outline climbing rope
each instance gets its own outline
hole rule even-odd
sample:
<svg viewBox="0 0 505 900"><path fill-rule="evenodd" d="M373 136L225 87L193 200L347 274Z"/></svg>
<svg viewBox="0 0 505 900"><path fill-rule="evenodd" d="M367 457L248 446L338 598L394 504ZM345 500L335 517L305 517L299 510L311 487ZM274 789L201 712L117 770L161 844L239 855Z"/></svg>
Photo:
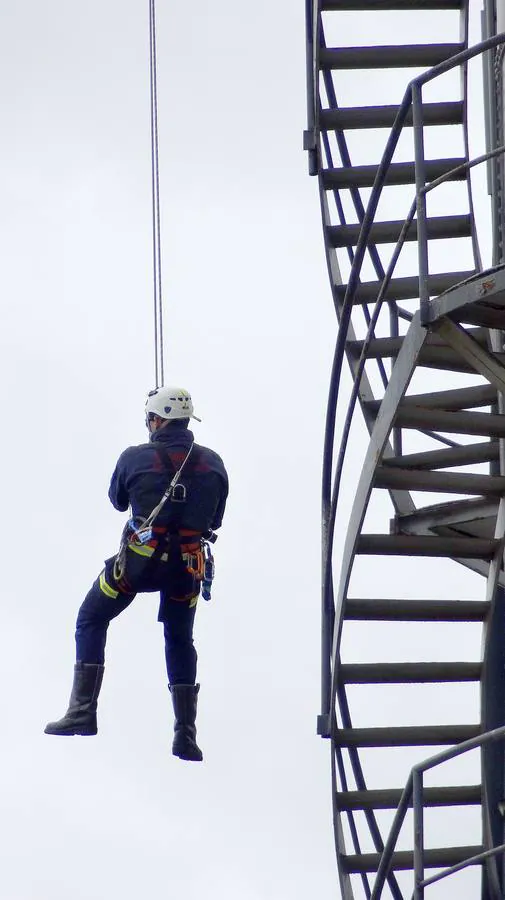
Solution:
<svg viewBox="0 0 505 900"><path fill-rule="evenodd" d="M155 388L162 387L164 382L163 327L161 252L160 203L159 184L158 122L157 93L156 22L155 0L149 0L150 70L150 100L151 122L151 163L152 185L152 228L153 262L154 327L155 365Z"/></svg>

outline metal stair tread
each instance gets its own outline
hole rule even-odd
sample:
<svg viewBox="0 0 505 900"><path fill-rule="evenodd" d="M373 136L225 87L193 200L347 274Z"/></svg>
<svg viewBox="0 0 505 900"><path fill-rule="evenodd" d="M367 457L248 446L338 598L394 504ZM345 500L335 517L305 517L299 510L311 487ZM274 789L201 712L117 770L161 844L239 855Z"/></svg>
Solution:
<svg viewBox="0 0 505 900"><path fill-rule="evenodd" d="M446 468L452 466L461 466L493 461L499 459L499 443L497 439L476 443L472 443L455 447L449 447L438 450L432 450L384 458L381 464L388 468L402 468L429 469Z"/></svg>
<svg viewBox="0 0 505 900"><path fill-rule="evenodd" d="M452 866L478 855L485 849L479 845L469 845L467 846L424 849L423 858L425 868L443 868ZM341 861L346 872L353 873L373 872L377 871L382 856L378 853L364 853L366 854L346 855L341 856ZM413 851L397 851L392 854L392 870L408 870L413 869Z"/></svg>
<svg viewBox="0 0 505 900"><path fill-rule="evenodd" d="M444 558L491 559L500 544L499 540L468 537L457 537L442 535L395 535L373 534L360 534L357 541L356 550L357 555L383 555L420 556Z"/></svg>
<svg viewBox="0 0 505 900"><path fill-rule="evenodd" d="M403 408L412 406L450 411L458 411L477 407L490 406L497 401L497 388L492 384L485 382L484 384L420 394L406 394L401 398L399 406ZM364 406L369 412L377 413L381 404L380 400L365 401Z"/></svg>
<svg viewBox="0 0 505 900"><path fill-rule="evenodd" d="M335 800L337 808L341 810L378 809L396 809L403 793L403 788L390 788L388 789L380 789L345 791L336 791ZM448 786L424 787L423 800L426 807L442 806L471 805L479 805L482 800L482 790L481 785L461 785L457 786Z"/></svg>
<svg viewBox="0 0 505 900"><path fill-rule="evenodd" d="M495 495L500 496L505 494L505 477L482 474L423 470L395 468L383 466L378 466L375 471L374 478L374 487L384 489L403 489L411 491L430 491L434 492L479 495Z"/></svg>
<svg viewBox="0 0 505 900"><path fill-rule="evenodd" d="M385 747L408 746L440 746L453 745L477 737L480 733L480 724L470 725L433 725L397 726L335 729L334 738L337 745L343 747Z"/></svg>
<svg viewBox="0 0 505 900"><path fill-rule="evenodd" d="M379 167L371 164L358 166L324 169L321 174L323 185L326 190L337 188L366 187L372 187ZM389 167L385 181L385 185L415 184L415 162L395 162ZM448 173L464 164L465 158L449 158L445 159L425 160L427 182L433 180ZM464 170L459 169L449 180L463 180L466 176Z"/></svg>
<svg viewBox="0 0 505 900"><path fill-rule="evenodd" d="M319 57L320 69L380 69L422 67L429 67L437 65L445 61L465 49L465 44L459 43L427 43L423 44L405 44L328 48L324 47L320 48Z"/></svg>
<svg viewBox="0 0 505 900"><path fill-rule="evenodd" d="M415 299L419 298L419 277L415 275L398 277L391 280L384 294L385 298L400 300ZM430 296L437 296L456 284L465 280L474 273L470 271L457 271L459 272L439 273L431 274L428 281ZM375 302L383 282L377 281L363 282L358 285L354 299L354 303L362 303ZM335 291L338 297L343 300L347 285L335 285Z"/></svg>
<svg viewBox="0 0 505 900"><path fill-rule="evenodd" d="M378 357L389 357L397 355L400 351L404 340L405 335L400 335L393 337L384 337L374 338L369 342L368 351L368 355L373 358ZM425 349L432 349L455 352L436 332L428 333L426 342L421 350L421 355ZM488 332L485 328L474 328L472 329L466 329L467 333L479 343L483 346L487 346ZM356 356L360 356L364 341L353 339L347 341L346 346L349 352ZM494 355L499 357L499 353Z"/></svg>
<svg viewBox="0 0 505 900"><path fill-rule="evenodd" d="M435 369L474 374L476 370L454 350L445 344L433 342L428 338L421 350L418 359L418 365ZM391 358L397 357L403 344L404 336L394 337L374 338L367 344L366 359ZM346 345L348 352L356 358L360 356L364 342L359 340L349 340ZM494 358L505 365L505 353L494 353Z"/></svg>
<svg viewBox="0 0 505 900"><path fill-rule="evenodd" d="M386 348L384 355L391 355L391 352L395 353L399 352L403 343L404 335L400 335L393 337L384 337L372 339L370 346L378 345L379 349L382 345ZM488 331L484 328L475 328L473 329L467 329L467 333L483 346L487 345ZM434 346L439 347L444 349L448 349L448 345L436 332L428 333L425 345L430 347ZM356 353L361 352L361 348L363 344L363 340L351 340L346 343L348 348L356 348Z"/></svg>
<svg viewBox="0 0 505 900"><path fill-rule="evenodd" d="M481 676L482 664L478 662L383 662L379 663L341 663L337 671L344 684L433 683L479 681Z"/></svg>
<svg viewBox="0 0 505 900"><path fill-rule="evenodd" d="M420 429L459 434L505 437L505 415L484 412L462 411L450 411L411 406L398 407L395 419L395 425L407 428Z"/></svg>
<svg viewBox="0 0 505 900"><path fill-rule="evenodd" d="M348 11L359 10L363 11L400 10L443 10L452 9L457 10L461 8L463 0L322 0L321 7L322 11Z"/></svg>
<svg viewBox="0 0 505 900"><path fill-rule="evenodd" d="M469 214L463 215L451 215L431 217L427 220L427 235L430 240L467 237L471 234L471 219ZM356 224L327 226L325 230L330 244L333 248L352 246L357 244L361 230L361 224ZM370 243L396 243L404 226L404 220L393 220L376 222L372 225L370 232ZM407 241L417 241L417 221L413 221L409 227L406 236Z"/></svg>
<svg viewBox="0 0 505 900"><path fill-rule="evenodd" d="M352 621L419 621L474 622L483 622L490 610L490 605L489 601L416 599L392 598L347 598L344 610L344 619Z"/></svg>
<svg viewBox="0 0 505 900"><path fill-rule="evenodd" d="M412 512L395 515L390 524L390 531L398 534L423 534L427 528L430 533L470 537L489 538L493 537L500 498L495 495L480 496L435 503L417 507ZM485 522L489 522L489 529L482 530L482 526ZM445 529L442 533L441 528Z"/></svg>
<svg viewBox="0 0 505 900"><path fill-rule="evenodd" d="M320 127L322 131L337 129L337 130L383 128L389 129L393 126L398 110L398 105L377 105L373 106L343 107L323 109L320 114ZM426 126L440 126L458 124L463 123L464 109L463 101L442 101L424 104L423 109L424 122ZM407 111L405 123L409 127L413 125L412 110Z"/></svg>

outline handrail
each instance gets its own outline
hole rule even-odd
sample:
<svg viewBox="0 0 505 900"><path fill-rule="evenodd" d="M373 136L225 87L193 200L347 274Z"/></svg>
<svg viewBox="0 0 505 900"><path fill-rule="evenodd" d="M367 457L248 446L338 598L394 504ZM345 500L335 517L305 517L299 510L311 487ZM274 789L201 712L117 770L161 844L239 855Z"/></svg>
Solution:
<svg viewBox="0 0 505 900"><path fill-rule="evenodd" d="M364 259L370 240L371 229L393 157L410 108L413 107L413 115L418 118L420 98L415 96L424 84L477 56L505 42L505 33L500 33L455 55L412 80L408 85L394 121L381 162L378 168L360 232L342 306L339 327L333 359L328 400L324 442L322 490L323 500L323 530L322 597L323 607L328 606L332 598L332 551L341 478L351 421L359 391L359 384L364 370L366 347L362 349L344 427L332 486L332 475L337 401L347 338L355 296ZM394 265L388 267L367 332L367 347L371 340L384 295L399 254L398 244L404 241L406 232L413 218L412 206L393 254ZM331 695L331 666L323 670L322 695L329 707L321 710L321 719L327 719L330 713L329 702ZM421 221L423 213L422 204L431 185L416 183L416 205L418 216L418 235L420 239L419 198L421 198ZM420 259L420 300L423 311L423 294L428 290L427 277L427 253L425 260ZM422 149L419 139L416 148L416 173L419 165L418 155ZM447 175L435 180L433 188L447 179ZM475 165L487 158L488 154L471 162ZM502 152L499 148L491 152L489 158ZM422 119L416 123L422 129ZM464 167L470 167L470 162L465 162ZM428 241L425 235L424 244Z"/></svg>
<svg viewBox="0 0 505 900"><path fill-rule="evenodd" d="M393 275L395 267L404 244L407 232L413 220L416 210L416 198L413 202L405 220L388 268L381 284L356 368L353 386L346 416L342 430L342 438L337 461L332 502L332 510L338 496L346 449L355 406L359 395L359 389L366 361L366 355L374 334L376 324L383 305L385 293ZM460 171L466 171L505 152L505 144L496 149L457 166L423 187L421 191L425 195L435 188L449 180ZM451 445L456 445L451 441Z"/></svg>
<svg viewBox="0 0 505 900"><path fill-rule="evenodd" d="M436 882L469 866L493 857L505 851L505 844L501 844L493 849L477 854L453 866L446 869L427 879L421 881L419 886L423 888Z"/></svg>
<svg viewBox="0 0 505 900"><path fill-rule="evenodd" d="M379 290L367 332L364 340L356 370L346 416L342 429L342 437L337 461L332 500L332 511L337 502L349 434L356 402L358 398L360 384L366 362L366 357L384 301L384 296L392 277L407 235L408 230L414 218L416 210L417 195L412 204L405 220L387 270ZM461 164L424 186L421 191L425 195L451 178L456 173L460 171L466 171L495 157L505 152L505 144L501 147Z"/></svg>
<svg viewBox="0 0 505 900"><path fill-rule="evenodd" d="M410 98L406 95L399 109L378 170L363 222L341 310L341 314L331 373L324 441L322 486L323 504L323 573L322 582L323 604L328 603L332 582L332 548L334 535L336 503L332 500L331 471L333 455L337 399L348 331L351 317L353 302L373 220L376 212L382 188L400 136L402 125L406 117L410 104ZM329 683L322 693L329 699L330 695ZM322 710L322 716L330 714L328 710ZM332 673L327 673L330 679Z"/></svg>
<svg viewBox="0 0 505 900"><path fill-rule="evenodd" d="M378 900L391 867L392 857L406 813L413 800L414 810L414 829L419 828L419 816L422 812L422 777L423 773L463 754L491 742L505 738L505 725L470 739L431 757L413 766L400 800L380 861L370 900ZM482 859L487 858L505 850L505 844L469 858L465 861L449 868L429 879L418 879L414 894L414 900L421 900L422 894L418 892L429 884ZM415 833L414 855L418 857L423 851L423 845L417 839L417 833ZM417 791L413 788L417 779Z"/></svg>

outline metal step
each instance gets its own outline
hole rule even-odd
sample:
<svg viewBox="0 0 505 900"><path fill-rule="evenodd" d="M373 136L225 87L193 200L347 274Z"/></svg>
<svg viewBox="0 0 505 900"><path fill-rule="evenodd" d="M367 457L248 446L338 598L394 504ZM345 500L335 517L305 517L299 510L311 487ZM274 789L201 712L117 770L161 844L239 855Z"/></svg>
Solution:
<svg viewBox="0 0 505 900"><path fill-rule="evenodd" d="M470 373L475 374L475 369L456 352L446 345L432 343L428 341L421 350L418 359L418 366L463 373ZM367 348L366 359L389 358L395 358L400 352L404 338L402 336L391 338L376 338L371 340ZM361 353L364 341L348 341L346 346L349 353L357 359ZM505 353L493 353L494 358L505 365Z"/></svg>
<svg viewBox="0 0 505 900"><path fill-rule="evenodd" d="M484 849L481 845L475 846L451 847L443 848L425 849L423 853L424 866L426 869L450 867L482 853ZM381 857L379 853L366 853L368 854L350 855L341 857L344 869L348 873L377 872ZM413 851L396 851L392 856L391 870L413 870Z"/></svg>
<svg viewBox="0 0 505 900"><path fill-rule="evenodd" d="M468 537L457 537L426 535L401 535L363 534L358 537L356 552L359 555L392 555L422 557L481 559L490 560L500 545L499 540Z"/></svg>
<svg viewBox="0 0 505 900"><path fill-rule="evenodd" d="M403 408L412 406L451 411L456 411L490 406L497 401L497 390L495 386L486 382L486 383L479 385L442 391L434 391L423 394L408 394L401 399L399 405ZM376 415L381 405L381 400L374 400L364 402L365 410Z"/></svg>
<svg viewBox="0 0 505 900"><path fill-rule="evenodd" d="M335 797L337 808L341 810L382 809L396 809L403 793L402 789L390 788L392 789L380 789L338 792ZM425 787L423 793L423 803L425 807L429 807L469 805L480 805L482 798L482 790L480 785L461 785L463 786L437 787Z"/></svg>
<svg viewBox="0 0 505 900"><path fill-rule="evenodd" d="M418 365L422 367L433 368L455 372L475 374L475 369L455 351L448 347L426 346L422 348L418 361ZM505 354L501 354L501 358L505 361Z"/></svg>
<svg viewBox="0 0 505 900"><path fill-rule="evenodd" d="M443 62L465 49L465 43L426 44L346 47L332 48L320 48L319 59L321 70L375 69L408 68L413 67L431 67Z"/></svg>
<svg viewBox="0 0 505 900"><path fill-rule="evenodd" d="M374 347L376 341L378 348L381 352L373 354L385 356L397 355L401 348L404 339L404 335L400 335L395 337L374 338L371 346ZM489 336L488 329L478 327L474 328L465 329L466 333L481 345L487 347ZM437 331L432 332L428 332L425 344L424 346L434 347L446 349L450 349L445 340L441 337ZM363 341L347 341L347 347L353 348L354 344L356 347L356 353L361 351ZM384 346L384 350L380 349Z"/></svg>
<svg viewBox="0 0 505 900"><path fill-rule="evenodd" d="M370 165L327 169L322 172L322 182L326 190L357 187L372 187L378 170L378 166ZM411 184L415 184L415 162L410 162L393 163L389 168L385 182L385 186ZM445 175L465 163L465 158L449 158L437 160L426 160L425 165L426 180L431 181ZM457 173L446 180L465 180L465 170L459 169Z"/></svg>
<svg viewBox="0 0 505 900"><path fill-rule="evenodd" d="M381 128L392 129L398 110L398 105L382 105L376 106L342 107L338 109L323 109L320 114L320 127L322 131L339 130ZM440 126L458 124L463 122L464 109L462 101L449 101L423 104L423 116L425 126ZM406 114L405 124L410 127L413 123L412 108Z"/></svg>
<svg viewBox="0 0 505 900"><path fill-rule="evenodd" d="M427 221L427 235L430 240L468 237L471 233L471 217L467 215L431 217ZM326 231L330 245L335 248L353 246L357 245L361 229L361 224L327 226ZM404 220L377 222L371 226L370 237L370 243L374 244L385 243L396 243L404 226ZM417 221L413 221L407 231L406 241L417 241Z"/></svg>
<svg viewBox="0 0 505 900"><path fill-rule="evenodd" d="M477 384L472 387L454 388L448 391L432 391L428 394L406 394L400 401L400 406L420 406L431 409L445 409L452 413L462 409L473 409L479 406L491 406L497 401L498 393L495 386L487 382L483 384ZM377 412L380 405L380 400L373 400L366 404L367 409ZM374 404L378 405L376 410Z"/></svg>
<svg viewBox="0 0 505 900"><path fill-rule="evenodd" d="M435 334L429 334L418 358L418 365L428 367L459 372L476 372L462 357ZM366 359L389 358L395 358L399 353L403 344L404 336L393 337L375 338L368 343ZM364 342L360 340L349 340L346 345L347 352L357 359L361 354ZM479 344L486 346L488 333L484 328L467 329L467 334L476 339ZM505 353L494 353L494 358L501 362L505 365Z"/></svg>
<svg viewBox="0 0 505 900"><path fill-rule="evenodd" d="M447 725L403 726L337 729L335 733L335 743L341 747L358 747L439 746L454 745L476 737L480 734L480 725Z"/></svg>
<svg viewBox="0 0 505 900"><path fill-rule="evenodd" d="M382 459L382 465L388 468L413 468L421 470L426 469L430 470L449 467L483 463L498 460L499 456L499 443L496 439L480 443L409 454L396 457L391 457Z"/></svg>
<svg viewBox="0 0 505 900"><path fill-rule="evenodd" d="M322 0L321 7L321 11L372 11L376 12L384 10L457 10L461 8L463 0Z"/></svg>
<svg viewBox="0 0 505 900"><path fill-rule="evenodd" d="M411 513L398 514L390 521L390 533L408 534L429 533L441 533L455 536L462 535L489 538L493 536L496 523L496 517L500 500L495 495L461 499L419 507ZM443 527L449 527L456 530L437 532Z"/></svg>
<svg viewBox="0 0 505 900"><path fill-rule="evenodd" d="M430 410L419 407L406 407L399 407L395 420L395 424L401 427L470 435L480 435L492 437L505 437L505 415L477 412L458 411L454 412L442 410Z"/></svg>
<svg viewBox="0 0 505 900"><path fill-rule="evenodd" d="M419 295L419 276L392 278L385 293L385 298L398 300L417 299ZM437 296L455 285L475 274L471 271L459 271L455 272L433 274L428 277L429 293L431 297ZM354 303L372 303L376 301L381 285L379 281L364 282L359 285L356 292ZM343 301L347 285L336 285L335 289L338 299Z"/></svg>
<svg viewBox="0 0 505 900"><path fill-rule="evenodd" d="M486 601L452 600L395 599L348 598L345 605L345 619L353 621L369 621L464 622L483 622L490 611L490 604Z"/></svg>
<svg viewBox="0 0 505 900"><path fill-rule="evenodd" d="M378 466L375 472L374 487L381 489L400 489L412 491L424 491L476 495L493 495L500 496L505 494L505 476L499 476L472 474L453 472L423 471Z"/></svg>
<svg viewBox="0 0 505 900"><path fill-rule="evenodd" d="M383 684L463 682L480 680L482 667L481 663L465 662L396 662L394 663L363 663L341 664L339 668L339 673L343 682L347 684Z"/></svg>

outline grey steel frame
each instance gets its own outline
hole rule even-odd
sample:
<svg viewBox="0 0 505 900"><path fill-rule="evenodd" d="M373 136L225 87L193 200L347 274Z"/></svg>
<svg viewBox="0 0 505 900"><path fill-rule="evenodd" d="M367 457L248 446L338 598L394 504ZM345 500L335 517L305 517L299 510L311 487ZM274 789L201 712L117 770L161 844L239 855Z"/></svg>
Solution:
<svg viewBox="0 0 505 900"><path fill-rule="evenodd" d="M378 171L364 218L341 310L340 325L331 378L325 450L325 461L332 458L336 401L354 299L365 254L369 248L371 228L393 156L410 107L413 113L416 183L416 195L380 289L357 367L340 446L333 486L331 490L331 465L326 465L323 481L323 553L322 710L318 722L319 734L331 736L332 699L338 698L344 725L351 724L346 697L331 670L332 642L335 667L338 662L338 645L342 622L336 611L333 599L332 564L332 548L341 477L349 432L366 360L366 351L372 339L385 296L410 224L417 212L421 323L426 326L430 320L430 305L428 277L426 194L453 176L454 170L426 185L424 149L422 89L425 84L455 67L465 65L471 58L491 50L505 42L505 35L495 35L430 70L410 83L400 106ZM317 175L319 154L318 125L317 49L320 43L320 3L306 0L308 129L304 134L304 147L309 151L309 173ZM416 822L416 900L423 896L424 887L436 880L462 868L461 864L430 879L422 878L422 771L480 745L488 745L504 733L505 728L491 730L477 739L429 760L414 769L411 776ZM387 876L393 896L402 896L386 863L381 863L382 887L377 879L372 896L377 899ZM505 148L499 147L459 167L468 172L474 165L500 157ZM334 748L336 762L344 791L346 782L342 755L339 748ZM377 847L382 842L373 815L368 820ZM477 270L482 268L476 237L472 234ZM501 845L480 855L484 859L494 856L505 848ZM363 779L358 759L353 766L358 786ZM351 814L349 818L354 844L360 846ZM370 893L364 878L365 892ZM388 859L385 849L383 859Z"/></svg>
<svg viewBox="0 0 505 900"><path fill-rule="evenodd" d="M412 81L408 86L399 109L378 170L362 226L342 306L340 323L330 384L329 410L335 409L349 325L363 261L370 242L370 233L389 168L410 108L413 108L416 176L416 197L406 220L378 295L358 364L339 449L329 508L323 508L323 607L327 609L331 584L332 548L340 484L348 438L366 358L366 351L374 335L374 329L384 301L384 296L392 276L408 230L417 211L421 323L427 325L430 320L430 307L428 276L426 194L449 178L449 173L428 184L424 181L425 159L424 161L422 94L423 85L450 70L485 52L505 43L505 34L494 36L440 64ZM321 730L328 725L329 706L326 701L331 697L331 672L327 656L325 669L323 659L322 690L323 704L320 721ZM501 147L465 164L461 168L469 169L481 162L494 158L504 151ZM334 636L334 626L330 637L323 635L323 647L329 647ZM331 449L325 445L325 458ZM323 626L328 623L323 615ZM330 421L333 432L334 421Z"/></svg>

